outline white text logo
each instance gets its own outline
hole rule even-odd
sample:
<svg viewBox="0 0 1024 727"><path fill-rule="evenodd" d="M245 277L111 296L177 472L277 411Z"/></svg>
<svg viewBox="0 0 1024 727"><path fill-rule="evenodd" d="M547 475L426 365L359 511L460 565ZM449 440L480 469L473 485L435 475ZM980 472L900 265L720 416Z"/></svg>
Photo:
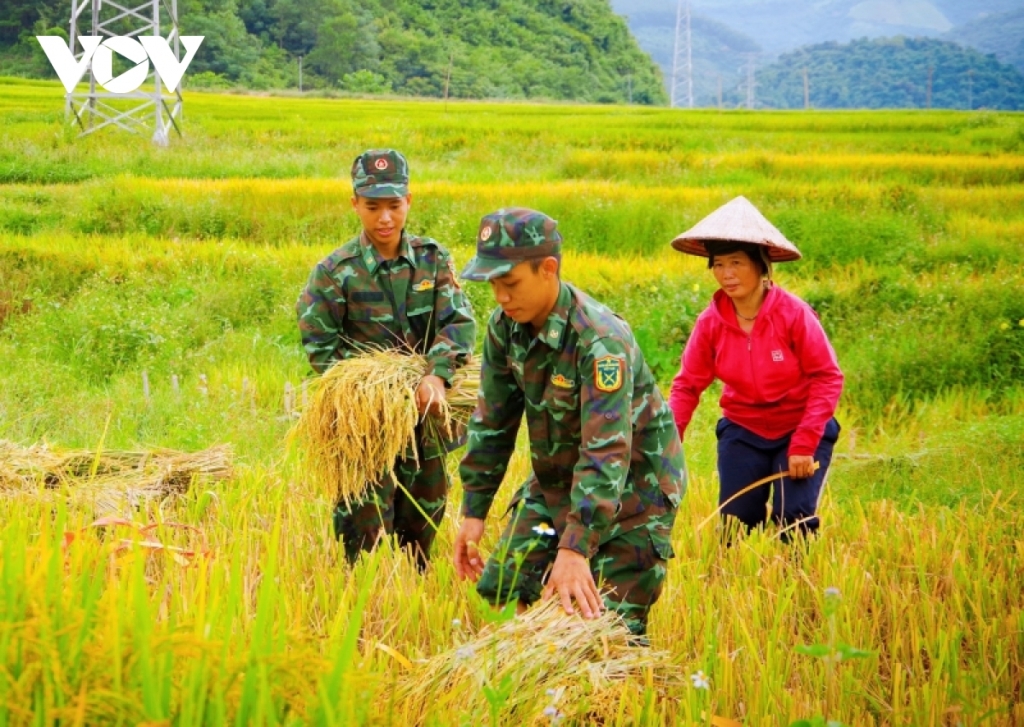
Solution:
<svg viewBox="0 0 1024 727"><path fill-rule="evenodd" d="M77 62L65 40L56 36L35 36L68 93L72 93L91 63L97 82L110 93L125 94L135 91L143 84L149 72L150 60L161 80L171 92L175 90L203 40L205 36L181 36L180 41L187 53L180 62L171 50L167 39L159 36L111 37L104 40L99 36L78 36L84 53ZM114 78L112 69L114 51L137 65Z"/></svg>

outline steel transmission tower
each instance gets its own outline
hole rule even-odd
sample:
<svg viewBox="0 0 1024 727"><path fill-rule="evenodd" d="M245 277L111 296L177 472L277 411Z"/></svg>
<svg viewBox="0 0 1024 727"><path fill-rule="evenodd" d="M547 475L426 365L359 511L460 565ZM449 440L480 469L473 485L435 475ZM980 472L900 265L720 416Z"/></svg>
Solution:
<svg viewBox="0 0 1024 727"><path fill-rule="evenodd" d="M180 80L174 91L168 91L153 63L146 81L152 83L152 92L140 88L130 93L113 93L97 89L96 73L91 60L88 69L89 93L66 93L66 113L69 123L78 124L82 137L108 126L116 126L135 133L151 133L153 143L167 147L171 128L181 136L180 123L183 106ZM145 35L160 36L166 39L175 59L182 60L176 0L134 0L142 4L133 5L131 0L123 0L125 4L111 0L71 0L69 47L77 62L85 52L80 39L85 35L79 27L87 22L83 17L88 9L91 14L89 35L105 37L136 37Z"/></svg>
<svg viewBox="0 0 1024 727"><path fill-rule="evenodd" d="M688 108L694 108L691 20L690 0L678 0L674 47L673 66L671 86L671 107L678 107L680 83L685 82L686 104ZM685 76L680 80L680 72Z"/></svg>

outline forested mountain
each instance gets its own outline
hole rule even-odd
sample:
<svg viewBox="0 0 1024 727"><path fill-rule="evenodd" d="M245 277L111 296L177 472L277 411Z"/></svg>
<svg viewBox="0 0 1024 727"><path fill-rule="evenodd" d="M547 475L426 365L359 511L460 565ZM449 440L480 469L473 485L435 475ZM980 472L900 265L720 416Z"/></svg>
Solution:
<svg viewBox="0 0 1024 727"><path fill-rule="evenodd" d="M756 107L795 108L804 105L803 70L807 65L812 107L926 107L928 66L933 67L933 107L1019 108L1019 77L974 51L996 54L997 60L1024 68L1024 11L1019 0L823 0L690 0L695 105L705 107L718 105L717 88L721 83L724 106L747 104L747 70L752 64L757 70L754 97ZM616 11L624 15L642 47L661 65L666 81L670 80L679 0L611 0ZM975 50L931 42L928 38L941 38Z"/></svg>
<svg viewBox="0 0 1024 727"><path fill-rule="evenodd" d="M989 15L955 28L944 36L949 40L969 46L986 53L993 53L999 61L1013 65L1024 73L1024 7L1008 12Z"/></svg>
<svg viewBox="0 0 1024 727"><path fill-rule="evenodd" d="M810 105L815 108L954 108L1024 110L1024 76L1013 67L1001 63L993 57L949 42L932 39L895 37L871 40L864 39L845 44L831 42L807 47L781 56L778 61L757 73L755 95L758 108L802 108L804 104L804 73L806 68ZM728 99L734 106L743 103L744 98L737 94Z"/></svg>
<svg viewBox="0 0 1024 727"><path fill-rule="evenodd" d="M957 26L990 16L1022 9L1020 0L690 0L693 14L719 22L751 38L771 56L803 46L828 41L844 42L855 39L897 35L938 37ZM655 25L673 30L678 0L611 0L616 12L628 17L635 33ZM956 36L948 39L961 42Z"/></svg>
<svg viewBox="0 0 1024 727"><path fill-rule="evenodd" d="M665 103L666 97L659 69L636 43L623 19L613 13L608 0L177 0L183 34L206 36L185 80L194 87L240 85L252 88L296 87L302 58L304 88L331 87L358 92L373 91L437 97L448 91L453 98L537 98L606 102ZM0 74L54 76L33 35L67 33L68 0L0 0Z"/></svg>

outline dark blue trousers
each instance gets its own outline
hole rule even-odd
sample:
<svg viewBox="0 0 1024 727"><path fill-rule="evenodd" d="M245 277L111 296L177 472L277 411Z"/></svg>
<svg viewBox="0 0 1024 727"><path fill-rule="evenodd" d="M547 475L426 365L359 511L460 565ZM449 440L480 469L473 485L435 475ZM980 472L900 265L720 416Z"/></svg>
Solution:
<svg viewBox="0 0 1024 727"><path fill-rule="evenodd" d="M740 496L722 508L722 517L735 517L749 529L760 526L767 521L767 506L770 497L772 504L772 520L784 528L794 523L800 523L794 528L806 533L814 533L820 524L816 512L832 458L833 450L841 428L834 417L828 423L814 456L820 467L811 478L793 480L787 477L760 486ZM724 417L719 420L716 430L718 441L718 469L720 481L720 506L737 493L760 479L788 469L788 451L791 435L776 439L766 439Z"/></svg>

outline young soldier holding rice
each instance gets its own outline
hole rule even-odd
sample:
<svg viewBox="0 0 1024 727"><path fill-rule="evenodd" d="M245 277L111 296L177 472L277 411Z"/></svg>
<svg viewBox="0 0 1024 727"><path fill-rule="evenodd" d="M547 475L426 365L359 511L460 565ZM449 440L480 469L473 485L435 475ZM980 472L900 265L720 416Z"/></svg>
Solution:
<svg viewBox="0 0 1024 727"><path fill-rule="evenodd" d="M412 235L404 229L411 202L408 165L404 156L395 150L370 150L358 156L352 167L353 196L351 203L363 227L360 235L341 246L316 265L296 306L303 345L314 370L321 374L337 361L360 353L368 347L383 347L424 354L430 366L415 392L420 413L430 413L442 399L456 369L467 362L473 350L476 328L470 305L457 280L454 263L448 251L434 239ZM371 549L382 534L395 534L401 546L412 549L421 568L426 565L434 536L445 509L448 481L444 468L445 443L418 436L419 465L411 456L398 459L392 474L370 485L364 498L349 505L338 503L333 514L334 533L342 539L348 562L354 561L361 551Z"/></svg>
<svg viewBox="0 0 1024 727"><path fill-rule="evenodd" d="M497 606L516 599L523 608L543 596L558 595L567 613L574 613L573 601L586 618L595 618L604 607L618 611L635 634L645 634L649 611L662 592L667 559L673 556L670 534L686 482L682 448L672 417L628 325L610 310L559 278L561 238L555 221L540 212L516 207L484 216L477 237L477 255L462 272L463 279L489 282L499 305L489 319L483 348L479 403L469 425L468 448L460 468L464 490L463 521L453 548L458 577L478 580L477 591ZM524 412L527 420L533 471L512 502L510 521L486 567L478 550L487 515L504 476Z"/></svg>

